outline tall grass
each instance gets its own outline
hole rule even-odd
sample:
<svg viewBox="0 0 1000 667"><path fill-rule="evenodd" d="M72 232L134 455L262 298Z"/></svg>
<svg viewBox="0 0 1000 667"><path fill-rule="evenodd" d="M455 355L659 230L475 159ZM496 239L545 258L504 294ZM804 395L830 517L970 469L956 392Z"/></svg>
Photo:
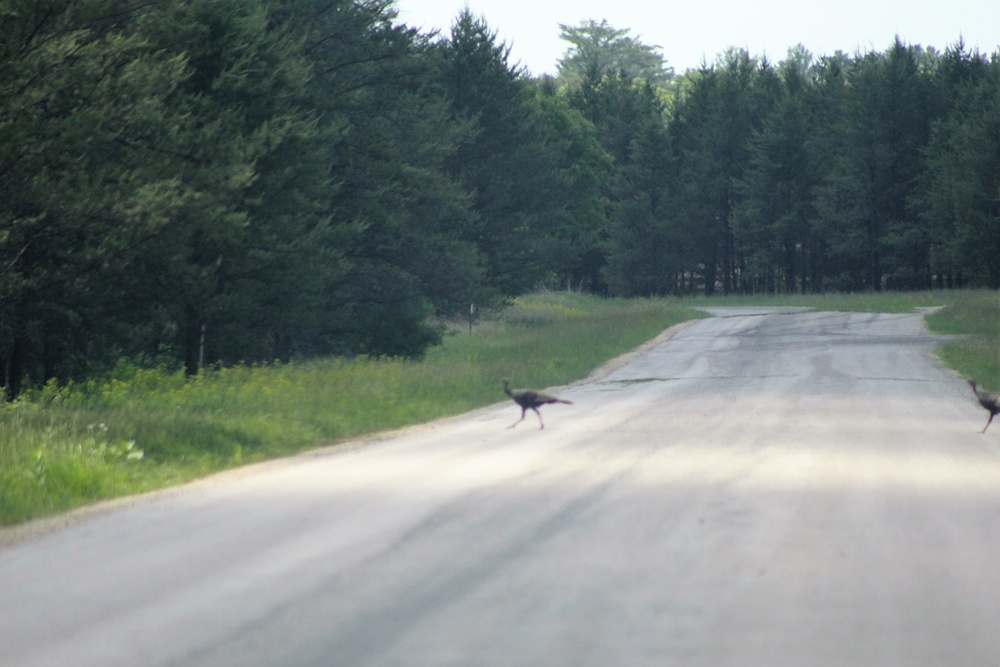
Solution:
<svg viewBox="0 0 1000 667"><path fill-rule="evenodd" d="M945 364L967 377L974 378L985 387L1000 391L1000 291L979 290L975 291L961 291L950 294L947 307L927 317L928 327L937 332L960 335L957 339L938 348L935 352Z"/></svg>
<svg viewBox="0 0 1000 667"><path fill-rule="evenodd" d="M194 378L162 369L142 369L123 363L106 377L64 387L52 383L0 409L0 524L11 524L105 498L161 487L241 464L287 454L322 444L451 415L504 399L498 380L507 375L520 384L551 386L582 378L602 362L649 339L674 324L699 315L670 300L606 300L579 294L548 293L523 297L496 319L469 333L455 333L420 361L369 358L333 359L259 367L241 366L208 371Z"/></svg>

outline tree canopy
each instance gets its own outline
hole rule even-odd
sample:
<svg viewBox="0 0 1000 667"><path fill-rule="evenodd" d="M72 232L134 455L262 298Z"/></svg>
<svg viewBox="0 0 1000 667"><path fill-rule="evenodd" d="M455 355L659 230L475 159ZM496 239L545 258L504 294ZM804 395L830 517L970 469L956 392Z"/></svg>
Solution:
<svg viewBox="0 0 1000 667"><path fill-rule="evenodd" d="M657 49L602 21L560 27L569 45L557 80L529 78L484 19L463 9L447 34L425 33L400 23L391 0L0 0L0 383L11 398L28 385L88 376L126 357L137 363L182 365L192 374L206 365L281 361L317 355L419 355L442 338L442 319L542 287L566 286L611 295L895 289L1000 285L1000 53L969 52L961 42L941 52L895 42L885 51L815 57L799 45L777 64L733 48L711 64L675 77Z"/></svg>
<svg viewBox="0 0 1000 667"><path fill-rule="evenodd" d="M674 76L673 68L667 65L662 54L658 52L659 46L645 44L637 37L629 37L630 29L615 29L604 19L600 23L588 19L577 26L559 24L560 38L570 44L564 55L558 62L558 76L567 86L576 86L587 78L595 78L608 74L621 73L625 78L649 80L653 84L665 86L670 84Z"/></svg>

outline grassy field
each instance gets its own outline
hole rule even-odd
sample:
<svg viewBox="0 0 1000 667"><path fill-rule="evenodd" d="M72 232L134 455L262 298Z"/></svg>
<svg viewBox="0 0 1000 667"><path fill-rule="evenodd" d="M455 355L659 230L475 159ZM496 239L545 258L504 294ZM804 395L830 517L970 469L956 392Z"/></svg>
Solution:
<svg viewBox="0 0 1000 667"><path fill-rule="evenodd" d="M68 386L51 385L0 408L0 524L15 523L107 498L158 488L245 463L285 455L322 444L430 420L505 400L499 380L507 375L518 385L554 386L581 378L605 361L640 344L672 325L700 315L671 300L605 300L569 292L525 296L495 319L476 327L471 336L460 328L418 362L395 359L334 359L261 367L239 367L208 371L193 379L178 372L135 368L125 363L105 378Z"/></svg>
<svg viewBox="0 0 1000 667"><path fill-rule="evenodd" d="M240 367L208 371L193 379L164 369L139 369L124 363L106 377L63 387L54 383L0 408L0 524L13 524L107 498L159 488L246 463L281 456L324 444L455 414L505 399L498 380L508 375L517 386L555 386L583 378L603 362L646 341L673 324L703 315L692 309L706 305L803 305L820 309L909 312L916 307L940 305L946 308L927 319L934 331L966 335L940 349L940 358L963 374L977 377L984 387L1000 387L1000 293L963 291L823 297L610 300L572 293L547 293L522 297L497 318L477 326L472 335L459 329L420 361L363 358L327 360L250 368Z"/></svg>
<svg viewBox="0 0 1000 667"><path fill-rule="evenodd" d="M936 353L946 365L967 377L976 379L986 388L1000 391L1000 291L962 291L952 294L948 302L948 307L927 317L927 326L936 332L961 335L962 337L937 349Z"/></svg>

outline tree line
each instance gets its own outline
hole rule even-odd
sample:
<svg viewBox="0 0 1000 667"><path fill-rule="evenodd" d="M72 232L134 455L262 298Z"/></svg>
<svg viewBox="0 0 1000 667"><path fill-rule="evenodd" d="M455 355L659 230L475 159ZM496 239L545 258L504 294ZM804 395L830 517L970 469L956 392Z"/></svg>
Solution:
<svg viewBox="0 0 1000 667"><path fill-rule="evenodd" d="M531 77L482 18L461 11L448 34L427 33L399 22L391 0L0 0L0 382L11 399L30 383L87 376L127 357L138 363L182 364L192 374L204 364L281 361L319 355L361 354L418 356L442 337L435 321L544 286L565 286L611 295L847 290L1000 284L1000 54L969 53L960 43L942 53L896 43L886 52L814 58L800 47L777 65L737 50L677 77L651 48L602 23L562 28L570 47L556 77Z"/></svg>

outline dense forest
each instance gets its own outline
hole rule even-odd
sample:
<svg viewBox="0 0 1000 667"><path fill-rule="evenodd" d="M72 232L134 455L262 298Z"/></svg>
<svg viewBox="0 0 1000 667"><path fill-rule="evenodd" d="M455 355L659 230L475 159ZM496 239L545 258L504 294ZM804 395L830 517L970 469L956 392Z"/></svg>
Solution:
<svg viewBox="0 0 1000 667"><path fill-rule="evenodd" d="M1000 53L971 52L959 41L941 51L895 41L885 51L815 57L799 45L777 64L734 48L696 70L675 74L655 49L602 22L560 27L568 48L557 77L531 77L483 19L463 10L445 35L400 24L391 0L0 0L0 381L10 399L30 384L87 376L127 357L136 363L181 364L192 374L204 365L352 354L418 356L442 336L434 321L543 287L567 287L615 296L904 289L1000 285Z"/></svg>

